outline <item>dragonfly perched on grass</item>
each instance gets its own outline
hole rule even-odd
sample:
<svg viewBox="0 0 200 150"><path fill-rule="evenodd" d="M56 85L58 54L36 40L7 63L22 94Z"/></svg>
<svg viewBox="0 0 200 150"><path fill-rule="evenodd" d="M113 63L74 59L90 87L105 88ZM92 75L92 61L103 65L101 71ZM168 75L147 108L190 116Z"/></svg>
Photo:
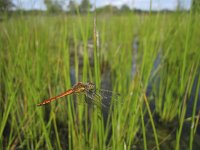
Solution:
<svg viewBox="0 0 200 150"><path fill-rule="evenodd" d="M108 107L110 106L112 97L114 97L115 100L118 99L119 94L113 93L112 91L100 89L101 90L96 89L95 84L94 84L90 82L86 83L78 82L78 83L74 85L71 89L69 89L63 93L62 93L59 95L46 100L36 105L39 106L45 105L53 101L58 99L59 98L73 94L83 94L87 97L90 99L85 99L86 104L87 103L96 105L100 107Z"/></svg>

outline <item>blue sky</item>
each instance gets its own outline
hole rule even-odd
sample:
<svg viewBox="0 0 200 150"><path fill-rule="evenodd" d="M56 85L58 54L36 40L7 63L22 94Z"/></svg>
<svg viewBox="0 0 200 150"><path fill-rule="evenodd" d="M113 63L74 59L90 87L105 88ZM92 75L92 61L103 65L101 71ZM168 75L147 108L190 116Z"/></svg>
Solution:
<svg viewBox="0 0 200 150"><path fill-rule="evenodd" d="M130 7L132 8L136 8L145 10L149 10L150 6L150 0L90 0L91 3L97 7L99 7L110 4L120 7L121 5L126 4ZM40 9L45 10L46 8L45 3L44 5L44 0L12 0L13 2L17 7L29 10L30 9ZM167 9L172 10L176 9L178 0L157 0L152 0L152 9L156 10ZM178 1L181 1L181 7L182 5L185 9L189 9L191 5L191 1L193 0L180 0ZM64 8L66 8L69 0L56 0L59 1L64 1L64 5L63 3ZM79 3L80 3L81 0L75 0Z"/></svg>

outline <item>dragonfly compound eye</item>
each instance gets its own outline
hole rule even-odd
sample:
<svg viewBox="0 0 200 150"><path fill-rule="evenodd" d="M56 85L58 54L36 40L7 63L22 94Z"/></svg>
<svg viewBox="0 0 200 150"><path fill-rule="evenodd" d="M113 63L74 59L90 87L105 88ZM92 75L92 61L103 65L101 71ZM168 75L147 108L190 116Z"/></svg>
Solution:
<svg viewBox="0 0 200 150"><path fill-rule="evenodd" d="M87 85L89 90L95 89L95 84L90 82L89 81L88 85Z"/></svg>

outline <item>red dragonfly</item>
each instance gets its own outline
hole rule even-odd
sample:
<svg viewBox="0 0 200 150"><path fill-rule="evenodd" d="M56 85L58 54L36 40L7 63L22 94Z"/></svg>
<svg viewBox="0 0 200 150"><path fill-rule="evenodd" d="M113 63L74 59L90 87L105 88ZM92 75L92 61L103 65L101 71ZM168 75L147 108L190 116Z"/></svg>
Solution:
<svg viewBox="0 0 200 150"><path fill-rule="evenodd" d="M113 92L108 90L102 90L104 89L98 90L96 89L94 84L90 82L86 83L78 82L78 83L74 85L71 89L69 89L63 93L62 93L59 95L46 100L36 105L39 106L45 105L57 99L68 95L75 94L84 94L91 100L86 100L87 103L90 103L94 104L98 106L109 107L109 104L110 106L112 96L115 96L115 100L118 96L118 94L113 94Z"/></svg>

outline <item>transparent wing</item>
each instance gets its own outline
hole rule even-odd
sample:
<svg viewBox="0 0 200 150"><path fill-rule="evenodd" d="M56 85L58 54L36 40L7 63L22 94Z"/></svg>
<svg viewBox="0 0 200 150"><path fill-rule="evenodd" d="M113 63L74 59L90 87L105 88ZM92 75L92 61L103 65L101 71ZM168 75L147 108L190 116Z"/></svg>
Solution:
<svg viewBox="0 0 200 150"><path fill-rule="evenodd" d="M102 96L102 103L105 105L110 106L112 102L113 103L118 103L120 99L119 96L120 98L120 94L116 93L112 91L101 89L97 89L96 92L97 93Z"/></svg>
<svg viewBox="0 0 200 150"><path fill-rule="evenodd" d="M73 99L74 99L74 104L78 106L79 105L84 105L85 103L90 104L96 105L100 107L101 105L101 101L100 103L101 97L97 97L99 96L94 93L88 90L85 91L87 92L81 93L76 93Z"/></svg>
<svg viewBox="0 0 200 150"><path fill-rule="evenodd" d="M86 103L92 103L98 106L108 107L109 108L111 104L112 100L113 102L117 102L120 95L111 91L107 90L99 89L101 90L86 90L86 96L90 98L90 100Z"/></svg>
<svg viewBox="0 0 200 150"><path fill-rule="evenodd" d="M85 99L86 101L86 103L91 104L93 104L99 107L103 106L105 107L107 107L103 105L105 104L102 103L102 96L94 91L88 90L86 90L86 94L85 92L86 96L90 99Z"/></svg>

